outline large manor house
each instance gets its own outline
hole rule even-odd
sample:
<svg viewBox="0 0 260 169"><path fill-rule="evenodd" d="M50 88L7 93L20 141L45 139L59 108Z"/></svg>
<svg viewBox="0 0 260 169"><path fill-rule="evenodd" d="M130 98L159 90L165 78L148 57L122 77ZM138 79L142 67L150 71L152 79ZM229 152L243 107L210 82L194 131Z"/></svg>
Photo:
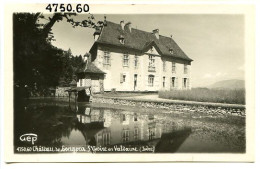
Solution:
<svg viewBox="0 0 260 169"><path fill-rule="evenodd" d="M87 60L86 68L80 71L78 75L77 87L91 86L94 92L111 91L149 91L170 90L191 89L191 84L190 76L191 70L191 64L192 60L187 56L172 38L160 35L158 29L148 32L136 29L132 27L130 22L126 23L122 21L118 24L106 20L104 25L97 27L94 33L94 43L89 52L90 54Z"/></svg>

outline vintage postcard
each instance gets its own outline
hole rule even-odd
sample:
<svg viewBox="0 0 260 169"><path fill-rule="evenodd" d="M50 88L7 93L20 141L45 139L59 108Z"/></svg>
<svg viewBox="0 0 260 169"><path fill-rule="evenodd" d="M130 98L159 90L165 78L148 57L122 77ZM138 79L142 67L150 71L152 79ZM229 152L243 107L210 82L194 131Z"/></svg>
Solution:
<svg viewBox="0 0 260 169"><path fill-rule="evenodd" d="M51 3L49 4L6 4L5 11L4 73L5 77L4 142L4 161L9 162L177 162L182 161L189 162L200 161L221 162L254 162L255 134L254 126L255 106L254 64L255 58L254 5L208 5L152 4L148 5L134 4L111 4L101 5L84 3L78 4Z"/></svg>

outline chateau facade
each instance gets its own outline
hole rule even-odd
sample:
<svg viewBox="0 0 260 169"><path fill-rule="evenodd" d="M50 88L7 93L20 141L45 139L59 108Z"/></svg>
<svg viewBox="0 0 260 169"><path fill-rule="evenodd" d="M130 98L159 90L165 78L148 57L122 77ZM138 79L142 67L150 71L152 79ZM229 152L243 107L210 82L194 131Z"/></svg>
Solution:
<svg viewBox="0 0 260 169"><path fill-rule="evenodd" d="M191 89L191 84L190 76L191 70L191 64L192 60L185 54L172 38L159 35L159 31L157 28L151 32L147 32L132 28L130 23L125 24L123 20L118 24L107 21L106 20L103 26L97 27L94 36L95 41L90 50L91 55L88 59L88 64L95 66L99 73L98 81L94 82L94 87L93 88L95 92L116 90L117 91L151 91L168 90ZM77 86L80 87L86 85L82 81L89 77L88 73L84 73L79 80ZM100 77L100 72L104 73Z"/></svg>

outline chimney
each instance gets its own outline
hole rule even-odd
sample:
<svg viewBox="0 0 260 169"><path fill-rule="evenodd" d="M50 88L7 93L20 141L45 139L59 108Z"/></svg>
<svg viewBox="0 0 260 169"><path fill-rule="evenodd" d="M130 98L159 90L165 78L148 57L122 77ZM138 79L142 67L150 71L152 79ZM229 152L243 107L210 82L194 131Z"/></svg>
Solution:
<svg viewBox="0 0 260 169"><path fill-rule="evenodd" d="M154 31L153 29L153 34L155 35L158 40L159 38L159 29L155 29Z"/></svg>
<svg viewBox="0 0 260 169"><path fill-rule="evenodd" d="M132 26L131 22L127 22L129 23L126 23L126 25L129 30L129 32L131 32Z"/></svg>
<svg viewBox="0 0 260 169"><path fill-rule="evenodd" d="M121 22L120 20L120 24L123 31L124 29L124 25L125 27L124 20L122 20Z"/></svg>

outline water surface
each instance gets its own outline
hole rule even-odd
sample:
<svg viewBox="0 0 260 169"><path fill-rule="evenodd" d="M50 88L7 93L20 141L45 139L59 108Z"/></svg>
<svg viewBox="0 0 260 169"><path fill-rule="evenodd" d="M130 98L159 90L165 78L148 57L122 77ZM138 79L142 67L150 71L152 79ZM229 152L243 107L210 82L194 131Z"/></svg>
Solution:
<svg viewBox="0 0 260 169"><path fill-rule="evenodd" d="M90 146L98 148L121 148L121 150L125 148L136 148L139 150L131 152L164 153L203 153L208 152L231 153L241 153L245 152L245 118L243 117L224 115L210 115L206 112L204 113L188 112L190 111L176 112L173 110L147 109L143 108L129 108L122 106L104 105L80 103L73 103L63 102L54 99L50 100L46 99L40 100L29 100L16 104L14 116L14 144L16 153L26 153L16 149L20 147L30 147L34 146L43 147L83 147L87 148ZM32 133L37 134L37 141L33 144L28 141L21 141L20 136L27 133Z"/></svg>

